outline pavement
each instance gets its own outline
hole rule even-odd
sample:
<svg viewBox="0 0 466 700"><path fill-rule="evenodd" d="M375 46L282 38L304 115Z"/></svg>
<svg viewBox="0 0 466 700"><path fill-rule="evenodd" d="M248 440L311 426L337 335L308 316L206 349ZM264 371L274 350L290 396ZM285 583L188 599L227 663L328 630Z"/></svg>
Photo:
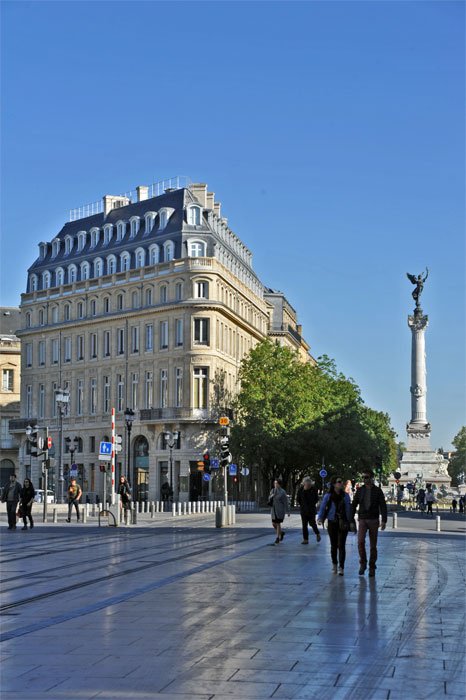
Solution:
<svg viewBox="0 0 466 700"><path fill-rule="evenodd" d="M213 514L177 517L161 514L153 519L141 517L136 527L96 527L96 521L48 524L38 522L32 531L8 531L1 516L1 591L0 700L86 700L90 698L152 700L231 700L243 698L393 700L427 698L466 698L465 621L466 520L460 515L444 514L439 533L434 520L416 513L398 513L398 528L393 530L391 517L386 531L380 533L376 578L359 576L356 537L349 534L345 576L332 574L327 533L319 544L311 534L309 545L302 546L299 515L287 519L285 540L275 547L268 514L238 514L235 527L215 529Z"/></svg>

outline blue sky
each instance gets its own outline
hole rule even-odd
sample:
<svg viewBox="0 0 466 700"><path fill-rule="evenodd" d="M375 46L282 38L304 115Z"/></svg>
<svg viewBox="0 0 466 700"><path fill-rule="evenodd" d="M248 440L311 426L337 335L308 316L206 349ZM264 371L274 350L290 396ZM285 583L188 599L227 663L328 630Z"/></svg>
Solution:
<svg viewBox="0 0 466 700"><path fill-rule="evenodd" d="M357 380L367 405L389 413L400 440L405 438L405 425L410 416L410 334L406 319L413 306L407 272L418 274L428 266L430 273L421 302L431 321L426 336L428 371L428 415L433 427L433 445L447 449L465 419L465 398L464 3L455 2L2 2L2 185L1 304L18 305L25 286L27 268L36 257L38 241L51 240L66 220L71 208L179 173L209 184L232 228L253 252L255 270L266 285L283 291L296 310L313 354L334 356L340 370Z"/></svg>

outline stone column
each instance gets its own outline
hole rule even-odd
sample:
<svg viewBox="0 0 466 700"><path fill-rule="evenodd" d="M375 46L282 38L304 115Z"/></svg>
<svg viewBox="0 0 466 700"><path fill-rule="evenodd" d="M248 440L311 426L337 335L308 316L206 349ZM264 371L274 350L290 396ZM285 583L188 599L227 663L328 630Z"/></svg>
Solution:
<svg viewBox="0 0 466 700"><path fill-rule="evenodd" d="M426 376L425 330L428 325L428 316L424 315L420 308L415 310L414 315L408 317L408 324L411 330L412 334L411 373L411 418L410 425L420 426L424 426L428 424L427 417L426 392L427 392Z"/></svg>

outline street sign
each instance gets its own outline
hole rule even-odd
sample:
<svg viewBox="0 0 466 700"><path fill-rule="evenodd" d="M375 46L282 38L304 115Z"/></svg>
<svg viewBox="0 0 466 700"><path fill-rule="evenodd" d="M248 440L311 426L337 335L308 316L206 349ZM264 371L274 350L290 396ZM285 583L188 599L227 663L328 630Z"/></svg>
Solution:
<svg viewBox="0 0 466 700"><path fill-rule="evenodd" d="M327 475L327 471L325 469L321 469L323 470L320 470L319 475L323 478L325 478Z"/></svg>
<svg viewBox="0 0 466 700"><path fill-rule="evenodd" d="M112 455L112 444L111 442L107 442L101 441L99 447L99 459L103 461L111 461Z"/></svg>
<svg viewBox="0 0 466 700"><path fill-rule="evenodd" d="M230 476L236 476L237 474L237 465L233 463L232 462L229 466L229 472Z"/></svg>
<svg viewBox="0 0 466 700"><path fill-rule="evenodd" d="M203 476L203 480L207 482L210 481L211 477L212 476L208 473L204 473Z"/></svg>
<svg viewBox="0 0 466 700"><path fill-rule="evenodd" d="M210 463L211 468L217 469L218 467L219 469L219 459L217 458L211 458Z"/></svg>
<svg viewBox="0 0 466 700"><path fill-rule="evenodd" d="M76 478L78 475L78 470L77 465L72 465L69 471L69 474L70 478Z"/></svg>
<svg viewBox="0 0 466 700"><path fill-rule="evenodd" d="M219 419L219 424L222 426L228 426L230 421L229 422L229 418L226 416L221 416Z"/></svg>
<svg viewBox="0 0 466 700"><path fill-rule="evenodd" d="M245 467L242 467L241 470L241 474L244 476L248 476L250 472L249 468Z"/></svg>

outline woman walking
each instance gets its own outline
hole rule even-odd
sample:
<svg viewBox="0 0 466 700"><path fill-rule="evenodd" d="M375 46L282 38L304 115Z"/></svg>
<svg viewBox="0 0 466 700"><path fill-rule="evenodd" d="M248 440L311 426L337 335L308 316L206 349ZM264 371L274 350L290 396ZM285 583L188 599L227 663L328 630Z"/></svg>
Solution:
<svg viewBox="0 0 466 700"><path fill-rule="evenodd" d="M27 519L29 519L30 526L31 530L34 526L32 515L32 506L34 502L35 493L36 493L32 483L28 478L24 479L22 491L21 495L20 506L24 525L22 529L27 531Z"/></svg>
<svg viewBox="0 0 466 700"><path fill-rule="evenodd" d="M327 518L328 524L328 532L330 540L332 565L333 573L338 573L343 577L346 555L346 540L352 520L351 509L351 502L348 494L344 492L343 481L340 477L332 477L328 493L324 497L321 504L318 515L318 524L322 525Z"/></svg>
<svg viewBox="0 0 466 700"><path fill-rule="evenodd" d="M131 506L131 489L125 477L120 475L119 485L117 491L120 497L120 521L124 521L122 516L124 510L124 519L125 525L128 525L128 520L130 520Z"/></svg>
<svg viewBox="0 0 466 700"><path fill-rule="evenodd" d="M297 501L300 507L300 512L302 523L302 529L303 537L302 544L308 544L309 540L308 523L316 536L317 543L321 541L321 537L316 522L316 505L318 501L318 493L311 478L307 475L303 480L297 494Z"/></svg>
<svg viewBox="0 0 466 700"><path fill-rule="evenodd" d="M274 486L269 495L269 499L268 503L271 507L271 514L272 524L276 533L275 544L279 544L279 542L283 540L285 533L282 528L282 524L285 517L286 511L290 517L290 510L288 497L285 491L282 487L282 481L279 479L275 479Z"/></svg>

